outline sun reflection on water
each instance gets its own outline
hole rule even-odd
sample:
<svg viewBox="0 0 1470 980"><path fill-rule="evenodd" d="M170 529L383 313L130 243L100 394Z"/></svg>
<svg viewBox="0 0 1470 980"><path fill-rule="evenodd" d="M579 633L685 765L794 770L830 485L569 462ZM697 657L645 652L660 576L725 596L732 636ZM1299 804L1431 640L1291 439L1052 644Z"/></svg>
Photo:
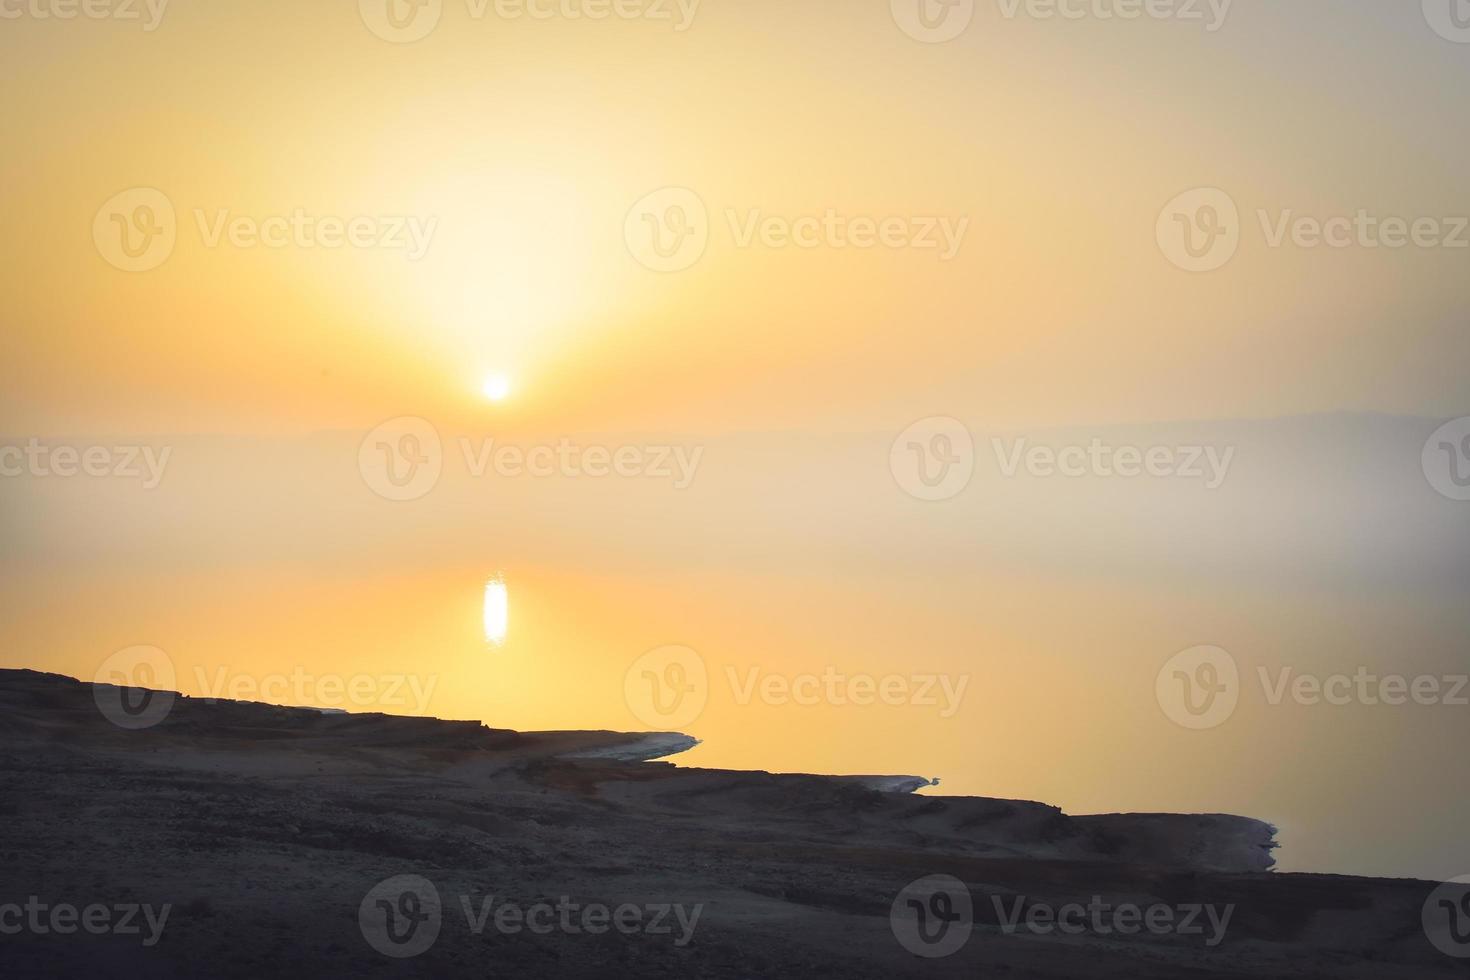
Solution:
<svg viewBox="0 0 1470 980"><path fill-rule="evenodd" d="M486 639L493 645L498 647L504 644L508 629L508 591L502 576L498 574L486 583L483 610L483 622Z"/></svg>

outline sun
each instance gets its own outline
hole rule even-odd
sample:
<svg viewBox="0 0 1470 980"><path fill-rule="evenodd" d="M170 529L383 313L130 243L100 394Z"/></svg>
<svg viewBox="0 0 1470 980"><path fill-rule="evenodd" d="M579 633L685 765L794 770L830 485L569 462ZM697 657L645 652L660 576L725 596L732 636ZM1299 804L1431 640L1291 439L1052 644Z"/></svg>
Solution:
<svg viewBox="0 0 1470 980"><path fill-rule="evenodd" d="M502 374L495 374L486 378L482 387L482 391L486 398L494 402L504 401L511 393L511 383L509 378Z"/></svg>

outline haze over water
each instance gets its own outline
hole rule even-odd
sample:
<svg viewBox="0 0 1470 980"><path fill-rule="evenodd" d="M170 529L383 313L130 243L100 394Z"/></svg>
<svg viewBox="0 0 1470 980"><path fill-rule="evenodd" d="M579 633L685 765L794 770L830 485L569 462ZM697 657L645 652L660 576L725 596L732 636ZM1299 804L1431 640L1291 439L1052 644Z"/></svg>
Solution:
<svg viewBox="0 0 1470 980"><path fill-rule="evenodd" d="M1297 677L1462 675L1466 533L1457 505L1433 493L1410 450L1426 424L1367 416L1238 425L1105 430L1119 444L1214 442L1237 447L1229 478L1213 491L1194 481L1006 477L982 438L973 479L962 495L939 504L915 500L894 480L885 437L795 438L764 434L709 440L693 485L678 491L666 480L474 476L449 454L438 486L422 500L395 503L377 496L357 469L355 433L265 446L211 438L180 439L168 478L153 492L101 480L6 488L10 513L29 513L4 564L10 664L91 678L107 653L139 643L166 651L183 693L476 720L512 729L681 730L704 741L678 764L791 771L943 777L937 792L1041 800L1075 813L1127 811L1235 812L1269 819L1282 829L1282 868L1435 877L1470 859L1458 837L1465 705L1349 703L1292 695ZM1238 705L1199 731L1175 723L1157 681L1172 656L1202 644L1225 648L1239 665ZM644 687L646 669L663 682L668 661L640 659L670 644L694 650L707 673L689 703ZM1342 481L1330 502L1313 490L1324 478ZM1063 446L1073 434L1054 430L1036 438Z"/></svg>

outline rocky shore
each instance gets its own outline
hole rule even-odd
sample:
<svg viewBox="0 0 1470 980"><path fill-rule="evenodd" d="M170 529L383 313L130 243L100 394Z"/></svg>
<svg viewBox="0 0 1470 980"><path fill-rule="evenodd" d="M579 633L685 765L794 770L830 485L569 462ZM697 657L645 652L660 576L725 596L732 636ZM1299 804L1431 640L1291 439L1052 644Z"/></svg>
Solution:
<svg viewBox="0 0 1470 980"><path fill-rule="evenodd" d="M124 692L30 671L0 671L0 817L4 823L0 942L7 976L175 977L218 976L862 977L1163 978L1329 977L1379 980L1463 976L1463 966L1429 941L1423 917L1437 883L1271 873L1274 828L1258 820L1224 815L1121 814L1072 817L1045 803L912 794L922 777L781 775L681 768L651 759L693 744L675 733L509 732L470 722L348 714L173 696L164 718L134 731L112 723L98 705Z"/></svg>

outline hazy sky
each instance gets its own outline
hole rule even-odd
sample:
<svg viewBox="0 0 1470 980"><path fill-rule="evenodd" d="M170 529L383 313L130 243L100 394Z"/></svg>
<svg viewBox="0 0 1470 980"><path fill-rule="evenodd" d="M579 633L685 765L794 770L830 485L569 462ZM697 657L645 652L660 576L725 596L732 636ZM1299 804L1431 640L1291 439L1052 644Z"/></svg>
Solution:
<svg viewBox="0 0 1470 980"><path fill-rule="evenodd" d="M1236 716L1206 733L1184 729L1161 713L1156 678L1179 651L1217 644L1253 683L1258 669L1419 676L1464 673L1468 526L1453 443L1438 421L1470 412L1469 38L1434 0L1247 0L1151 5L1204 17L1105 19L1129 0L1063 0L1075 20L1010 0L927 8L902 0L508 0L135 3L139 20L43 17L64 0L0 0L0 451L34 440L107 448L128 434L160 453L158 479L0 479L0 581L8 639L0 663L92 677L111 652L140 643L168 651L186 694L207 694L212 676L415 670L440 685L424 712L503 726L649 728L625 698L628 665L663 644L698 649L712 670L923 672L968 678L970 695L956 713L740 705L719 685L687 731L704 740L694 764L943 776L945 791L1046 800L1070 809L1245 812L1281 824L1286 868L1446 876L1465 872L1463 706L1274 705L1250 687ZM1007 474L994 439L1218 449L1232 454L1228 482ZM470 465L480 444L664 444L702 452L698 480L505 477ZM911 423L942 415L974 434L973 483L947 501L925 498L893 460ZM388 448L439 483L398 499L373 451ZM509 638L487 648L481 607L488 579L508 587ZM427 418L444 443L430 467L395 424ZM541 11L619 10L647 16L512 18L528 2Z"/></svg>
<svg viewBox="0 0 1470 980"><path fill-rule="evenodd" d="M391 43L370 30L373 2L212 4L173 0L151 32L139 21L38 19L30 6L0 24L1 131L0 262L0 415L10 433L238 431L268 434L370 426L393 414L541 429L900 428L916 416L946 413L983 426L1257 416L1350 408L1447 417L1465 411L1470 249L1272 246L1256 212L1439 219L1470 213L1464 98L1470 78L1470 47L1437 35L1417 3L1237 0L1219 25L1181 19L1041 18L996 0L978 3L969 28L946 44L909 37L885 1L706 0L685 17L509 19L461 0L444 0L436 28L417 43ZM401 218L433 230L422 258L412 248L210 245L220 221L300 214L314 220L372 218L381 240ZM1203 186L1224 189L1240 210L1238 255L1215 272L1177 268L1155 239L1161 209L1178 194ZM778 247L740 239L752 219L828 215L840 220L900 218L916 241L929 221L965 232L948 261L941 247ZM708 248L688 269L659 273L644 266L625 233L635 202L668 186L694 191L707 212ZM138 187L160 190L176 212L174 252L150 272L123 272L102 255L92 231L114 196ZM478 395L487 374L509 375L516 396L494 408Z"/></svg>

